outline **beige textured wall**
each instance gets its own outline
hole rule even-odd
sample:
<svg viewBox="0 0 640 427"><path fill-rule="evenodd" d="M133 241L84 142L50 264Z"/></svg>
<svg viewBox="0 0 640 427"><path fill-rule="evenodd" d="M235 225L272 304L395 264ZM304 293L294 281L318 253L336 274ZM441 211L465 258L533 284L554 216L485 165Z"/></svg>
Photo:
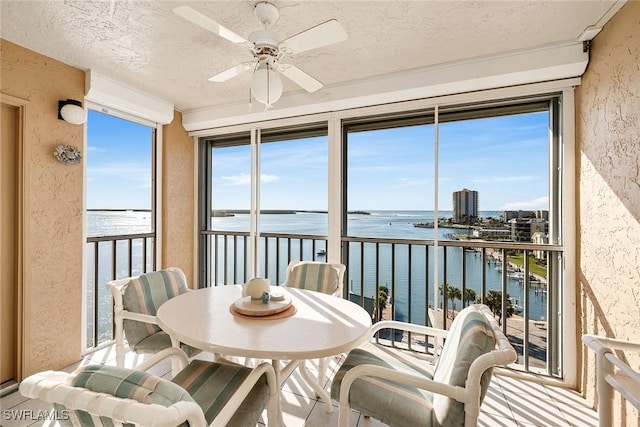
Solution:
<svg viewBox="0 0 640 427"><path fill-rule="evenodd" d="M0 43L1 73L1 92L27 101L24 139L25 149L25 188L24 295L24 375L47 369L61 368L79 360L81 353L82 260L83 190L83 165L68 166L59 163L53 155L54 147L60 144L74 144L83 151L83 126L72 125L57 119L57 100L70 98L84 100L84 72L1 39Z"/></svg>
<svg viewBox="0 0 640 427"><path fill-rule="evenodd" d="M576 93L577 134L579 167L579 283L581 314L580 333L598 334L640 341L640 64L640 2L631 1L624 6L593 41L588 68ZM584 349L582 369L584 394L591 400L595 398L593 353ZM637 412L629 405L622 404L617 396L615 407L616 425L640 425ZM640 355L626 354L627 361L636 369L640 366Z"/></svg>
<svg viewBox="0 0 640 427"><path fill-rule="evenodd" d="M163 127L163 172L162 189L163 207L162 211L163 249L163 267L175 266L183 270L191 287L196 287L193 276L194 260L194 242L193 238L194 228L194 154L195 146L193 140L182 127L182 114L176 110L173 122Z"/></svg>

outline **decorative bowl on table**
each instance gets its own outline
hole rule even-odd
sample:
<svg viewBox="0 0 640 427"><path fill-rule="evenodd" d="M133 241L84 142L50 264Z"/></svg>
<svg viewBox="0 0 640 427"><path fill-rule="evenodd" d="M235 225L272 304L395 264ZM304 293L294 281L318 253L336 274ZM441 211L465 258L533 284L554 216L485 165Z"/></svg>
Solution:
<svg viewBox="0 0 640 427"><path fill-rule="evenodd" d="M244 296L236 300L233 304L233 309L238 313L248 316L267 316L280 313L288 309L292 304L291 297L278 287L270 287L270 295L275 295L268 299L265 304L262 299L255 299L250 295Z"/></svg>

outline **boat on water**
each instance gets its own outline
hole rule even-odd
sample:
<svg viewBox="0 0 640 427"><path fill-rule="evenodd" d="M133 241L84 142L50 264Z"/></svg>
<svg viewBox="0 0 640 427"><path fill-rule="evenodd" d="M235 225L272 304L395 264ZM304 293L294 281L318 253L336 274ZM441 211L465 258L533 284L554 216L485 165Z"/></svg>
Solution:
<svg viewBox="0 0 640 427"><path fill-rule="evenodd" d="M323 249L319 250L316 254L318 256L326 256L326 251Z"/></svg>
<svg viewBox="0 0 640 427"><path fill-rule="evenodd" d="M507 275L509 277L518 279L519 281L524 279L525 276L523 272L516 271L512 270L508 270Z"/></svg>
<svg viewBox="0 0 640 427"><path fill-rule="evenodd" d="M510 296L509 301L516 314L521 314L524 310L522 306L518 304L518 300L515 298Z"/></svg>

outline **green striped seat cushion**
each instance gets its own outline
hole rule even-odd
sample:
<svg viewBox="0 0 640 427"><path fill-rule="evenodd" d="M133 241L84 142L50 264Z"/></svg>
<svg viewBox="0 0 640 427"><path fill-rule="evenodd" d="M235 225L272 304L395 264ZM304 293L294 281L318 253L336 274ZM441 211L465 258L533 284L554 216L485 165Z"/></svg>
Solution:
<svg viewBox="0 0 640 427"><path fill-rule="evenodd" d="M336 374L331 389L332 399L339 400L340 388L343 377L349 369L362 364L372 364L429 378L439 382L464 387L470 366L477 357L489 352L495 348L495 340L490 324L482 314L472 309L462 310L453 322L437 365L432 376L428 363L415 358L409 359L405 356L402 360L398 352L377 344L367 343L351 351ZM351 388L349 399L352 408L392 426L464 426L464 404L452 399L413 387L398 384L391 380L365 377L354 381ZM488 388L492 370L487 370L483 375L481 381L481 403Z"/></svg>
<svg viewBox="0 0 640 427"><path fill-rule="evenodd" d="M168 268L168 269L147 273L132 279L127 284L123 294L123 305L125 310L148 315L155 316L158 309L163 303L172 298L188 291L184 273L179 268ZM161 330L157 325L125 319L123 325L125 335L131 347L138 351L137 346L141 341Z"/></svg>
<svg viewBox="0 0 640 427"><path fill-rule="evenodd" d="M145 372L104 365L89 365L78 368L70 378L69 385L84 388L95 392L109 394L116 397L132 399L142 403L154 403L164 406L168 406L181 401L194 401L184 389L169 381ZM116 420L105 417L96 416L84 411L65 410L64 406L56 404L55 409L61 414L66 414L60 417L59 423L64 426L108 426L121 425L118 420L123 418L116 415ZM126 405L122 405L121 414L126 409ZM128 427L134 424L123 424Z"/></svg>
<svg viewBox="0 0 640 427"><path fill-rule="evenodd" d="M172 345L170 336L164 331L161 330L145 338L132 347L137 353L156 353L164 349L171 347ZM190 359L202 351L201 350L183 343L181 343L180 347L186 354Z"/></svg>
<svg viewBox="0 0 640 427"><path fill-rule="evenodd" d="M469 369L474 360L482 355L491 351L495 348L496 342L491 325L483 314L470 307L458 313L452 324L438 361L434 375L434 380L452 385L464 387ZM441 395L435 395L433 403L435 417L441 425L464 425L464 407L462 403ZM492 369L488 369L481 377L481 398L480 403L482 403L491 379Z"/></svg>
<svg viewBox="0 0 640 427"><path fill-rule="evenodd" d="M287 286L326 293L327 294L333 294L339 285L339 279L337 271L329 263L315 262L308 261L299 263L292 268L287 279Z"/></svg>
<svg viewBox="0 0 640 427"><path fill-rule="evenodd" d="M350 402L352 409L359 411L392 426L431 426L431 411L424 402L431 402L433 393L410 386L399 384L391 380L367 377L363 377L354 381L350 389ZM416 362L416 359L399 352L392 352L386 347L372 343L366 343L351 351L335 375L331 387L331 398L339 402L340 388L345 374L353 367L364 364L369 364L389 368L397 371L432 379L432 370L427 363Z"/></svg>
<svg viewBox="0 0 640 427"><path fill-rule="evenodd" d="M203 410L207 422L211 423L230 398L237 390L252 370L243 366L194 360L190 365L179 373L172 381L187 391ZM227 426L238 427L242 426L253 427L257 424L261 414L269 401L269 389L264 375L256 384L241 404Z"/></svg>

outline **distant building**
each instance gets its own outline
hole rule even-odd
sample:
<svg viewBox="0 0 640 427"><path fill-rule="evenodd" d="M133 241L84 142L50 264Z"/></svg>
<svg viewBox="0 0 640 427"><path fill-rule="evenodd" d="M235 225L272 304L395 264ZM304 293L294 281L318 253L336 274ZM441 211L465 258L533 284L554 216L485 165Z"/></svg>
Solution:
<svg viewBox="0 0 640 427"><path fill-rule="evenodd" d="M548 234L541 232L536 232L531 235L531 239L532 243L537 244L548 244ZM546 251L537 250L533 252L534 257L540 260L546 260Z"/></svg>
<svg viewBox="0 0 640 427"><path fill-rule="evenodd" d="M453 223L472 224L478 217L478 191L469 190L465 188L465 189L453 193Z"/></svg>
<svg viewBox="0 0 640 427"><path fill-rule="evenodd" d="M506 223L513 219L520 219L518 220L527 219L539 219L548 220L548 210L534 210L536 211L528 210L520 210L516 211L510 210L506 210L502 212L502 221Z"/></svg>
<svg viewBox="0 0 640 427"><path fill-rule="evenodd" d="M524 219L519 219L513 218L508 221L511 229L511 239L515 241L523 241L530 242L534 233L542 233L546 234L548 231L548 220L532 218Z"/></svg>
<svg viewBox="0 0 640 427"><path fill-rule="evenodd" d="M487 228L482 228L480 229L476 229L472 231L473 237L478 238L492 240L506 240L510 239L511 235L511 229Z"/></svg>

